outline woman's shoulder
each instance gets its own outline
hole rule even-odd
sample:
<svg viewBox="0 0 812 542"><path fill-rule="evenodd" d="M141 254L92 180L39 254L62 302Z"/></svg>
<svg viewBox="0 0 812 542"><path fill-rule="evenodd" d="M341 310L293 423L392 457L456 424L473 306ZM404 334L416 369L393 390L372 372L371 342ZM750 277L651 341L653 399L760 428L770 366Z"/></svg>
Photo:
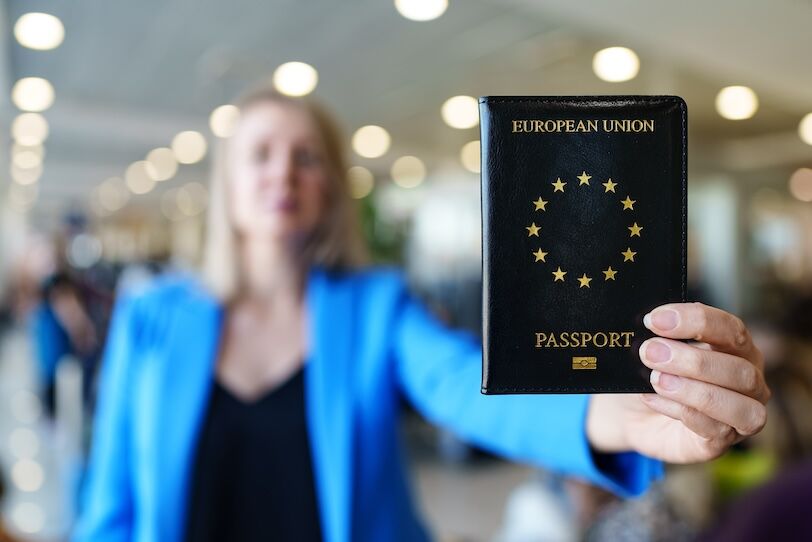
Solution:
<svg viewBox="0 0 812 542"><path fill-rule="evenodd" d="M201 278L193 272L181 271L165 271L155 275L142 277L136 280L123 280L119 281L117 296L122 302L139 306L143 310L152 307L164 308L181 306L185 304L199 302L216 303L213 296L204 285Z"/></svg>

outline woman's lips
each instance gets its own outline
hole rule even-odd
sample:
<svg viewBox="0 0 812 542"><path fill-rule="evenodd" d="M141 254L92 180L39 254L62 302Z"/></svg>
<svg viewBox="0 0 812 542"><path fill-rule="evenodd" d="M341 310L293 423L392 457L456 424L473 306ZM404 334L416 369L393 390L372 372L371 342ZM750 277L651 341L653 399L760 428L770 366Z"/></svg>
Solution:
<svg viewBox="0 0 812 542"><path fill-rule="evenodd" d="M294 198L282 198L267 201L265 206L268 210L287 213L293 212L297 210L298 206Z"/></svg>

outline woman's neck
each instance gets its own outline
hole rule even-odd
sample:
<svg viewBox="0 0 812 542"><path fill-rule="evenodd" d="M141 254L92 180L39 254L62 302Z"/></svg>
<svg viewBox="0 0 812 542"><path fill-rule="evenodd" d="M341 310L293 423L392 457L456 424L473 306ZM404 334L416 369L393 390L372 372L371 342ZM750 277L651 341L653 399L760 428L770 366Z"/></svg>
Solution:
<svg viewBox="0 0 812 542"><path fill-rule="evenodd" d="M243 276L243 295L246 300L261 302L287 301L300 299L304 286L305 264L301 256L301 251L287 243L265 239L255 239L247 238L242 241L240 249L241 253Z"/></svg>

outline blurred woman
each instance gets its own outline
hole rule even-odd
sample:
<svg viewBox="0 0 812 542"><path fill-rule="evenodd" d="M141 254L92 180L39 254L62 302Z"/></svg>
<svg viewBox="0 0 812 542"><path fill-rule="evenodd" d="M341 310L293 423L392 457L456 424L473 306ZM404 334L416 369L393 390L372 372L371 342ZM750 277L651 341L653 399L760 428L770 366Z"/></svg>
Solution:
<svg viewBox="0 0 812 542"><path fill-rule="evenodd" d="M310 100L286 97L263 87L239 101L241 116L234 135L222 145L213 176L203 277L165 277L147 291L118 301L106 349L84 509L76 534L79 540L179 541L184 540L424 540L428 537L411 501L397 434L399 398L404 395L429 419L458 433L462 438L515 460L534 463L595 482L622 495L637 495L662 473L661 460L684 462L705 460L720 455L730 444L762 429L768 392L762 378L761 357L738 317L701 304L668 304L647 315L645 324L664 339L648 340L641 348L642 361L654 369L656 395L482 396L480 392L481 343L472 336L445 328L409 293L399 271L367 267L348 190L342 139L330 117ZM697 338L713 346L705 349L674 339Z"/></svg>

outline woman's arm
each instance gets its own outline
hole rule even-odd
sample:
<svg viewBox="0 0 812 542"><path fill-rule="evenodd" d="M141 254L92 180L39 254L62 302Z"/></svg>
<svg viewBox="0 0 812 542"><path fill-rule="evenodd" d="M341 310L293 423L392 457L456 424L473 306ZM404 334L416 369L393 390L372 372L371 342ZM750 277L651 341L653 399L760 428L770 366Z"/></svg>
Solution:
<svg viewBox="0 0 812 542"><path fill-rule="evenodd" d="M585 425L589 397L585 395L512 395L486 396L481 394L481 342L467 333L450 330L430 314L422 304L409 295L406 288L401 284L391 334L393 353L401 386L414 405L430 420L453 431L469 442L512 459L531 463L589 480L622 495L639 494L663 472L661 463L633 452L608 454L597 458L586 436Z"/></svg>
<svg viewBox="0 0 812 542"><path fill-rule="evenodd" d="M73 538L78 541L120 541L130 540L132 527L132 492L130 466L130 416L129 399L131 395L129 388L131 359L134 351L136 301L125 294L120 297L115 306L103 357L92 437L93 441L83 492L79 520Z"/></svg>

